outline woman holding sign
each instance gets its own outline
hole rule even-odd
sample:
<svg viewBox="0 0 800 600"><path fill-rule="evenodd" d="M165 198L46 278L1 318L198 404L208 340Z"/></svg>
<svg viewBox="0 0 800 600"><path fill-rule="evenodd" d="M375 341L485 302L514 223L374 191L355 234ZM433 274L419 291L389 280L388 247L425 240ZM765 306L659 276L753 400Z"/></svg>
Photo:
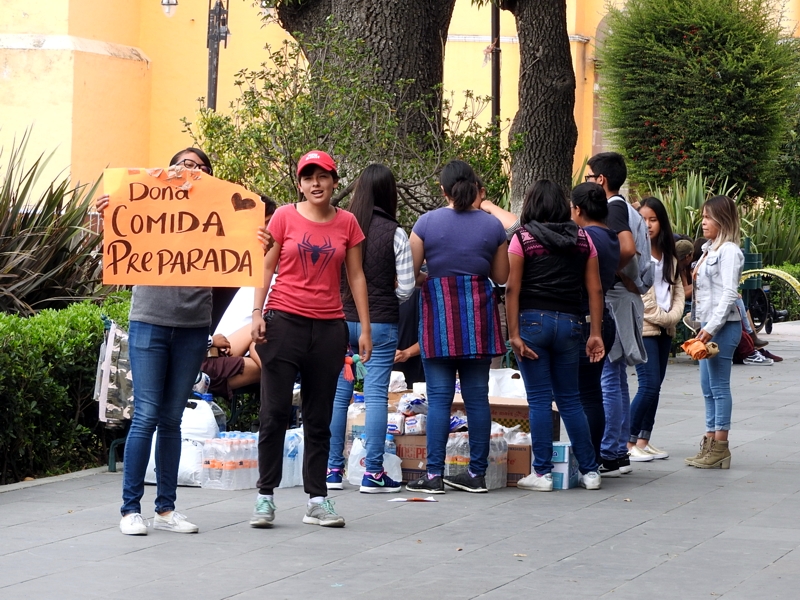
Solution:
<svg viewBox="0 0 800 600"><path fill-rule="evenodd" d="M144 492L144 480L154 432L158 428L155 459L157 488L153 528L183 533L197 533L198 527L175 509L178 470L181 450L180 424L185 406L209 343L209 327L211 322L212 288L155 286L133 286L129 325L129 348L134 390L134 414L126 442L120 529L125 535L147 535L148 527L142 516L140 503ZM169 166L178 165L212 175L211 163L205 153L195 148L188 148L174 155ZM96 203L97 212L102 216L109 202L108 196L101 196Z"/></svg>
<svg viewBox="0 0 800 600"><path fill-rule="evenodd" d="M349 337L340 294L340 277L342 264L346 265L347 277L361 326L357 349L365 362L369 359L372 349L366 281L363 270L360 244L365 238L354 215L330 205L339 178L334 160L323 151L310 151L299 160L297 172L301 202L277 208L268 228L275 242L264 260L264 281L269 282L280 260L280 268L263 315L262 308L267 288L257 288L254 300L252 334L262 365L259 446L259 491L250 525L259 528L272 527L275 510L273 491L281 482L284 439L290 417L294 382L299 371L301 378L305 446L303 470L304 487L310 498L303 522L329 527L342 527L346 524L327 498L326 474L330 443L330 424L338 377L343 366Z"/></svg>

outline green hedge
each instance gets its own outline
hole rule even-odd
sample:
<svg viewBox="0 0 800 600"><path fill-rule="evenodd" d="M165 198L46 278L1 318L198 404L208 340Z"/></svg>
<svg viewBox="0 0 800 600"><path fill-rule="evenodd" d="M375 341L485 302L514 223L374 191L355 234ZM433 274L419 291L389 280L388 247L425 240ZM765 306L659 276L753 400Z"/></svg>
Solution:
<svg viewBox="0 0 800 600"><path fill-rule="evenodd" d="M107 436L116 435L103 429L98 424L96 403L92 400L98 355L103 336L102 314L108 315L126 328L130 297L126 291L108 297L101 306L88 301L72 305L62 310L45 310L28 318L0 313L0 455L0 485L30 477L36 477L72 471L96 465L104 459Z"/></svg>

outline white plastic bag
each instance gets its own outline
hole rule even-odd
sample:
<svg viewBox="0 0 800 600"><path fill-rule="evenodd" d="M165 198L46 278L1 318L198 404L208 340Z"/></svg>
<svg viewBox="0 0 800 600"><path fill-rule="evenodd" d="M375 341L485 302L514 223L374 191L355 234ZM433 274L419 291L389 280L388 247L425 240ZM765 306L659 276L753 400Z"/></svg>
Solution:
<svg viewBox="0 0 800 600"><path fill-rule="evenodd" d="M391 479L396 482L401 482L403 478L402 475L402 461L396 454L385 453L383 459L383 468Z"/></svg>
<svg viewBox="0 0 800 600"><path fill-rule="evenodd" d="M189 439L181 439L181 451L178 474L177 485L184 486L200 487L202 482L203 466L203 442ZM145 477L145 483L156 484L155 460L157 437L158 433L156 432L153 437L150 456Z"/></svg>
<svg viewBox="0 0 800 600"><path fill-rule="evenodd" d="M185 439L194 440L202 442L208 439L219 437L219 428L212 408L208 402L198 399L189 401L186 408L184 409L181 424L181 437Z"/></svg>
<svg viewBox="0 0 800 600"><path fill-rule="evenodd" d="M287 430L284 443L282 477L279 488L284 488L298 486L303 486L303 480L302 471L304 452L304 435L302 427Z"/></svg>
<svg viewBox="0 0 800 600"><path fill-rule="evenodd" d="M390 375L389 392L401 392L407 390L407 385L404 373L401 371L392 371Z"/></svg>
<svg viewBox="0 0 800 600"><path fill-rule="evenodd" d="M365 460L366 458L366 450L361 439L357 437L354 441L348 461L347 470L347 479L350 484L354 486L360 486L366 470ZM384 453L383 458L383 468L391 479L397 482L402 482L402 460L395 454Z"/></svg>
<svg viewBox="0 0 800 600"><path fill-rule="evenodd" d="M356 486L360 486L366 469L365 465L366 451L363 442L361 438L356 438L353 443L348 459L347 472L347 479L350 484Z"/></svg>
<svg viewBox="0 0 800 600"><path fill-rule="evenodd" d="M525 386L519 370L507 369L490 369L489 374L489 396L511 398L526 398Z"/></svg>

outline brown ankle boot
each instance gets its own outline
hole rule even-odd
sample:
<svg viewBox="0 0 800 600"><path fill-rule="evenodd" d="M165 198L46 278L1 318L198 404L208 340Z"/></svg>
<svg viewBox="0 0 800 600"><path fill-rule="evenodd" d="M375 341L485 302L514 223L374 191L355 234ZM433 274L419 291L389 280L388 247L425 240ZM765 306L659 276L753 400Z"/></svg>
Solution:
<svg viewBox="0 0 800 600"><path fill-rule="evenodd" d="M709 449L705 456L700 459L696 460L691 463L695 467L707 469L716 468L725 469L729 469L731 460L728 441L723 441L711 440Z"/></svg>
<svg viewBox="0 0 800 600"><path fill-rule="evenodd" d="M685 458L685 463L688 465L692 465L694 461L698 460L705 456L708 451L710 444L711 438L704 435L701 441L700 448L699 452L694 456Z"/></svg>

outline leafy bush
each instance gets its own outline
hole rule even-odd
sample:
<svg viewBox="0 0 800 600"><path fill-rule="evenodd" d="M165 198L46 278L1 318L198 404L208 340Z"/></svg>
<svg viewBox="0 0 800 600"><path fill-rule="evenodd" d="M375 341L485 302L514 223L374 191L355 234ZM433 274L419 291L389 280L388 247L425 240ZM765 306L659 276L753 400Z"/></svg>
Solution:
<svg viewBox="0 0 800 600"><path fill-rule="evenodd" d="M24 157L28 138L27 134L19 144L12 146L5 169L0 171L0 311L30 315L42 308L59 308L77 300L95 297L99 290L101 234L93 232L85 226L94 189L79 185L74 188L66 177L52 181L38 198L34 195L49 159L42 154L30 167L25 165Z"/></svg>
<svg viewBox="0 0 800 600"><path fill-rule="evenodd" d="M701 170L715 179L729 178L749 194L763 191L777 170L778 152L795 120L800 77L799 42L780 28L781 7L771 0L628 0L623 8L611 8L608 17L608 36L598 51L603 87L601 96L610 133L629 160L629 174L632 181L666 185L674 176Z"/></svg>
<svg viewBox="0 0 800 600"><path fill-rule="evenodd" d="M348 38L341 27L327 24L310 39L286 42L278 49L267 48L267 59L260 70L238 72L239 97L227 115L201 108L196 123L183 122L194 141L212 156L217 176L244 185L282 204L297 201L296 163L304 152L315 148L330 152L337 160L341 183L333 203L343 201L352 190L352 184L363 168L373 162L382 162L392 169L398 181L401 220L407 224L419 214L442 205L442 195L435 177L446 162L456 157L468 161L484 179L490 199L506 199L509 187L509 151L500 147L496 128L480 125L477 119L489 101L467 92L462 106L451 98L427 99L412 106L401 97L392 96L376 83L380 69L374 58L368 55L362 42ZM421 138L407 135L402 115L423 114L430 124L430 132ZM312 63L307 62L303 49L318 58ZM443 111L432 114L431 106L441 106ZM401 89L411 82L397 82ZM511 150L517 147L512 139Z"/></svg>
<svg viewBox="0 0 800 600"><path fill-rule="evenodd" d="M105 433L98 424L96 404L92 401L98 355L103 336L102 314L106 314L126 327L130 293L122 292L109 297L101 307L86 300L61 310L46 309L31 318L0 313L0 398L4 399L0 407L0 485L29 476L49 475L94 466L103 459Z"/></svg>

